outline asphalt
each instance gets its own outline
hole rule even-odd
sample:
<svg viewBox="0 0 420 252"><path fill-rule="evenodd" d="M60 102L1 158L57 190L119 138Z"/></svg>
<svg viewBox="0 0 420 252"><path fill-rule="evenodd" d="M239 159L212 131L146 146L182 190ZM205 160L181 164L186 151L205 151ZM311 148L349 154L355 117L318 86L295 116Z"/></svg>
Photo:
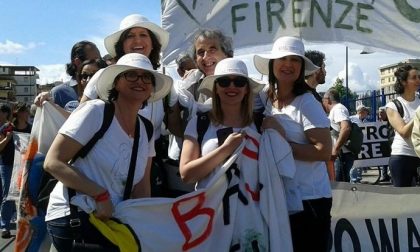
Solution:
<svg viewBox="0 0 420 252"><path fill-rule="evenodd" d="M11 223L11 231L12 237L8 239L5 239L0 237L0 252L10 252L14 251L14 246L16 230L16 226L15 223Z"/></svg>

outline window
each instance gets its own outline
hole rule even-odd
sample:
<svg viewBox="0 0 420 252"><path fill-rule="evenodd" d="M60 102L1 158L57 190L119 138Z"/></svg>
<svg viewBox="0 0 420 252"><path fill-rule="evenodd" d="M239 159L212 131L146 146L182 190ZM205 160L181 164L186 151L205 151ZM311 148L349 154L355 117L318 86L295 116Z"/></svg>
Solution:
<svg viewBox="0 0 420 252"><path fill-rule="evenodd" d="M29 82L29 77L25 76L24 79L25 84L26 83Z"/></svg>
<svg viewBox="0 0 420 252"><path fill-rule="evenodd" d="M29 88L28 87L24 87L24 93L28 93L29 92Z"/></svg>

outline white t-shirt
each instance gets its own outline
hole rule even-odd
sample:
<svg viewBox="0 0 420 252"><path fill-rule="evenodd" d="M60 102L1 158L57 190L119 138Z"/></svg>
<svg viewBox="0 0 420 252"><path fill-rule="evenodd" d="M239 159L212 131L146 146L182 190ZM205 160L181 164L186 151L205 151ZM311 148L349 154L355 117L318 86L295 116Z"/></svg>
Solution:
<svg viewBox="0 0 420 252"><path fill-rule="evenodd" d="M203 137L201 145L201 155L204 156L219 147L218 142L217 134L217 130L228 127L223 125L214 125L210 120L209 126ZM195 114L188 123L184 135L189 136L195 139L199 138L198 137L197 128L197 117ZM197 189L201 188L205 188L212 178L216 173L220 167L216 167L209 175L197 183L196 187ZM241 130L247 128L233 128L233 132L240 132ZM254 123L250 127L256 130Z"/></svg>
<svg viewBox="0 0 420 252"><path fill-rule="evenodd" d="M395 136L391 147L392 151L391 150L391 155L404 155L417 157L416 152L415 154L414 147L411 138L412 137L404 138L395 130ZM420 102L419 98L415 97L414 101L410 102L401 97L396 97L401 103L404 111L403 122L407 123L414 118L416 110L419 106ZM386 108L390 108L398 113L397 107L395 105L392 101L386 104Z"/></svg>
<svg viewBox="0 0 420 252"><path fill-rule="evenodd" d="M151 121L154 127L154 140L156 140L160 138L162 129L162 125L165 114L164 112L163 99L150 103L149 101L147 106L139 111L139 114L143 116ZM91 100L99 98L98 97L96 89L96 86L95 86L97 82L88 82L88 83L85 88L83 94Z"/></svg>
<svg viewBox="0 0 420 252"><path fill-rule="evenodd" d="M309 142L305 135L305 131L314 128L330 128L330 123L321 105L314 97L312 93L306 93L295 98L291 104L279 110L272 106L270 101L266 99L266 94L260 94L261 101L267 101L265 110L278 120L285 130L286 135L285 137L287 141L302 144L308 144ZM306 200L327 197L327 198L332 197L330 184L325 161L303 161L295 159L296 169L295 180L301 193L302 199Z"/></svg>
<svg viewBox="0 0 420 252"><path fill-rule="evenodd" d="M332 127L335 131L340 132L341 128L339 123L343 121L348 121L350 124L350 119L348 110L345 106L340 103L337 103L337 104L333 106L329 113L328 117L331 123L331 129ZM344 153L348 153L351 151L343 145L341 149ZM335 145L337 140L338 135L337 137L333 135L332 134L333 145Z"/></svg>
<svg viewBox="0 0 420 252"><path fill-rule="evenodd" d="M113 206L122 201L127 178L134 139L129 137L121 127L114 115L112 122L103 137L97 141L97 142L85 158L78 158L72 166L87 177L101 186L107 189L110 194ZM84 145L88 142L101 127L103 120L104 102L101 100L92 100L81 105L73 112L60 129L59 133L69 137ZM148 159L155 155L154 145L154 141L148 141L147 132L142 120L140 120L140 137L133 183L134 186L143 178ZM62 183L58 182L51 194L47 211L46 220L51 220L69 215L68 194Z"/></svg>

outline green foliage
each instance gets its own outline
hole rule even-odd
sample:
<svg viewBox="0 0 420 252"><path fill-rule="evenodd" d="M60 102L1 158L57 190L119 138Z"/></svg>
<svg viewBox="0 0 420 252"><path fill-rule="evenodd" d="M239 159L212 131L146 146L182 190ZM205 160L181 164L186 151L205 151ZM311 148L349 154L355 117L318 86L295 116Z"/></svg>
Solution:
<svg viewBox="0 0 420 252"><path fill-rule="evenodd" d="M338 77L333 85L333 89L334 88L339 92L340 98L343 104L345 103L346 97L346 88L344 84L344 80ZM358 98L358 96L354 91L353 93L349 87L348 91L349 91L348 95L348 99L349 101L354 100Z"/></svg>

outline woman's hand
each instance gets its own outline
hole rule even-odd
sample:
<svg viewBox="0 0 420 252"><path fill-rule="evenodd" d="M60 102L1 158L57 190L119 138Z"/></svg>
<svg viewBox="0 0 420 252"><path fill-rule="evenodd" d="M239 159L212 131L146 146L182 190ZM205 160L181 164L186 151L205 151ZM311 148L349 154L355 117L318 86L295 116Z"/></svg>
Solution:
<svg viewBox="0 0 420 252"><path fill-rule="evenodd" d="M39 107L41 107L44 101L50 101L52 99L51 94L50 92L40 92L42 93L38 94L34 100L34 104Z"/></svg>
<svg viewBox="0 0 420 252"><path fill-rule="evenodd" d="M280 123L274 117L270 116L266 116L263 120L262 125L261 124L262 129L268 129L270 128L275 130L284 138L286 138L286 134L284 129Z"/></svg>
<svg viewBox="0 0 420 252"><path fill-rule="evenodd" d="M246 134L245 132L233 132L227 137L225 141L222 145L222 148L224 148L231 154L237 149L242 142L243 138L247 135Z"/></svg>
<svg viewBox="0 0 420 252"><path fill-rule="evenodd" d="M107 190L104 192L94 197L96 205L96 210L94 213L95 216L100 219L104 221L109 219L112 215L113 211L113 207L110 196Z"/></svg>

